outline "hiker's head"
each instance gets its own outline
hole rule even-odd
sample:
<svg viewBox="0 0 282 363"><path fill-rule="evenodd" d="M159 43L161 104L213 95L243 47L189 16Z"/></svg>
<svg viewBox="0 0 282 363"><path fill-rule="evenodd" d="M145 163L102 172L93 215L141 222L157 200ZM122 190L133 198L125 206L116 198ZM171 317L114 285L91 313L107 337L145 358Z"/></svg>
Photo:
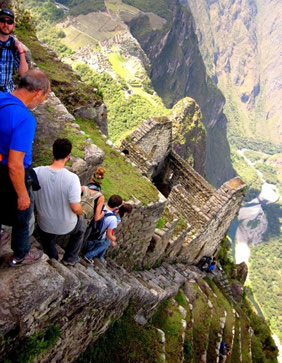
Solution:
<svg viewBox="0 0 282 363"><path fill-rule="evenodd" d="M36 107L44 101L47 97L50 91L50 82L47 76L41 71L37 69L34 69L27 72L20 78L18 87L18 91L24 94L26 100L25 104L31 109Z"/></svg>
<svg viewBox="0 0 282 363"><path fill-rule="evenodd" d="M215 263L216 263L216 257L213 257L212 261Z"/></svg>
<svg viewBox="0 0 282 363"><path fill-rule="evenodd" d="M119 207L122 203L122 198L118 195L112 195L109 199L107 205L111 208L115 208Z"/></svg>
<svg viewBox="0 0 282 363"><path fill-rule="evenodd" d="M104 168L100 166L98 167L97 167L91 178L92 181L100 185L102 182L104 178L104 176L106 172L105 168Z"/></svg>
<svg viewBox="0 0 282 363"><path fill-rule="evenodd" d="M70 155L72 148L72 143L67 139L63 138L60 138L56 139L53 145L53 155L55 160L61 160L66 158Z"/></svg>
<svg viewBox="0 0 282 363"><path fill-rule="evenodd" d="M127 203L124 203L124 204L120 206L119 210L119 214L121 218L125 215L129 215L132 211L133 208L131 204Z"/></svg>
<svg viewBox="0 0 282 363"><path fill-rule="evenodd" d="M11 34L14 30L15 27L14 14L11 10L7 9L1 9L0 12L0 34L7 36Z"/></svg>

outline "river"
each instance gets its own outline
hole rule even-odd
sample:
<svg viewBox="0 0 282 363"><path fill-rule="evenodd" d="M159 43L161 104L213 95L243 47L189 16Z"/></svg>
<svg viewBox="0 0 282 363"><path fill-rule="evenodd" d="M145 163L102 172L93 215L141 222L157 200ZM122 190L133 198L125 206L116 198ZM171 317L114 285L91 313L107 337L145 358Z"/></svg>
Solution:
<svg viewBox="0 0 282 363"><path fill-rule="evenodd" d="M263 241L263 236L267 229L268 223L267 218L262 207L266 204L271 204L277 202L280 198L275 185L267 183L264 179L262 173L256 169L258 176L262 182L262 187L259 196L248 202L243 202L242 206L240 209L238 216L231 229L233 243L235 240L235 259L237 264L244 262L248 264L250 256L250 245L255 245ZM273 337L279 350L278 362L282 363L282 346L277 336L273 333ZM242 149L237 152L244 158L247 163L255 168L255 164L246 157L244 152L249 150L247 149Z"/></svg>
<svg viewBox="0 0 282 363"><path fill-rule="evenodd" d="M266 216L262 207L266 204L271 204L277 202L280 198L275 185L267 183L264 179L262 173L258 170L256 170L258 175L262 182L262 187L259 196L248 202L243 202L242 206L239 212L237 220L237 227L235 233L235 255L236 263L246 262L248 265L250 254L250 245L255 245L263 241L263 236L267 229L268 224ZM250 161L245 155L246 149L238 150L238 152L246 161L251 166L255 167L255 164Z"/></svg>

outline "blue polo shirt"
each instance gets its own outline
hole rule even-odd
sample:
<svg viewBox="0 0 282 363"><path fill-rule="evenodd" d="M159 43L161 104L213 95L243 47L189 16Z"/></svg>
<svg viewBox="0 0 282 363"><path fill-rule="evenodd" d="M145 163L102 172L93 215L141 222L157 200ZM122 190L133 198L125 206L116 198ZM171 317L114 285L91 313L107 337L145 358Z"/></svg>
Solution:
<svg viewBox="0 0 282 363"><path fill-rule="evenodd" d="M20 151L25 153L24 162L24 168L27 168L32 163L32 144L34 139L36 127L36 120L32 113L28 109L20 99L8 93L0 93L0 152L4 157L2 164L7 165L8 159L9 149Z"/></svg>

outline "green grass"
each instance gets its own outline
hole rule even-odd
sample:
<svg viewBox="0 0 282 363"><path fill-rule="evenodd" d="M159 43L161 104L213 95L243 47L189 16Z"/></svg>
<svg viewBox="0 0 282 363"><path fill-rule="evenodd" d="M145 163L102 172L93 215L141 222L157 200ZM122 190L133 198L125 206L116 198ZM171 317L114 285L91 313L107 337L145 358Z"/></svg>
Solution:
<svg viewBox="0 0 282 363"><path fill-rule="evenodd" d="M134 94L127 99L123 90L130 88L121 76L116 81L108 73L98 73L92 70L88 66L78 63L73 65L75 70L80 73L83 81L89 85L97 87L103 94L105 103L107 104L108 114L108 130L110 139L117 143L127 134L132 131L150 117L164 116L170 113L161 102L155 102L155 98L149 95L148 93L146 97L140 95ZM152 97L153 102L148 100L148 96Z"/></svg>
<svg viewBox="0 0 282 363"><path fill-rule="evenodd" d="M89 346L85 353L82 354L76 361L76 363L89 363L122 362L127 363L132 362L150 362L155 363L160 362L159 356L162 352L162 346L156 330L153 326L149 325L142 327L133 320L131 309L128 309L122 317L113 324L107 332L101 335L97 341Z"/></svg>
<svg viewBox="0 0 282 363"><path fill-rule="evenodd" d="M197 291L197 295L196 299L193 303L193 316L194 320L193 331L194 355L195 362L199 362L203 353L207 350L208 344L208 337L209 329L212 317L211 316L211 312L209 307L207 303L207 299L202 293L199 289L197 285L194 285L195 290Z"/></svg>
<svg viewBox="0 0 282 363"><path fill-rule="evenodd" d="M51 81L51 88L60 99L70 112L73 112L75 108L91 103L102 103L101 97L94 93L93 92L93 87L82 82L77 74L74 73L70 66L63 63L52 55L47 52L45 47L42 46L37 39L34 31L26 27L20 27L17 31L17 35L22 42L30 49L33 59L41 69L43 71L47 74Z"/></svg>
<svg viewBox="0 0 282 363"><path fill-rule="evenodd" d="M49 350L55 346L59 339L61 334L58 326L54 325L47 329L45 332L37 333L21 342L17 348L9 355L5 361L5 363L33 363L38 356L43 355Z"/></svg>
<svg viewBox="0 0 282 363"><path fill-rule="evenodd" d="M103 165L107 171L103 183L103 191L107 200L112 194L119 194L124 200L128 200L134 197L141 201L145 206L149 203L158 201L158 192L154 185L144 178L141 175L138 170L129 163L127 163L121 155L111 147L107 145L98 130L93 124L93 121L76 119L81 128L86 133L86 137L90 137L95 145L102 149L105 153L105 159Z"/></svg>
<svg viewBox="0 0 282 363"><path fill-rule="evenodd" d="M167 207L164 210L162 215L157 224L157 226L156 228L162 229L167 223L171 223L173 221L174 217L172 213L171 213Z"/></svg>
<svg viewBox="0 0 282 363"><path fill-rule="evenodd" d="M169 300L162 303L150 321L152 325L164 331L166 338L166 347L165 345L166 353L166 358L167 362L177 362L181 361L182 353L182 334L184 330L182 323L183 316L179 311L177 303L172 300Z"/></svg>
<svg viewBox="0 0 282 363"><path fill-rule="evenodd" d="M192 313L190 309L185 295L183 291L179 289L179 291L175 297L175 299L178 303L180 305L185 309L187 313L186 320L187 325L185 333L184 350L184 362L187 363L192 363L193 357L193 328L192 317Z"/></svg>
<svg viewBox="0 0 282 363"><path fill-rule="evenodd" d="M243 300L242 308L243 312L247 315L250 321L250 324L254 332L254 335L252 341L252 350L253 362L258 362L273 363L277 362L278 350L273 340L271 331L268 325L264 319L256 314L253 307L246 297ZM244 345L243 339L244 331L247 331L243 324L242 335L242 345ZM243 352L247 350L247 347L242 347Z"/></svg>
<svg viewBox="0 0 282 363"><path fill-rule="evenodd" d="M218 303L222 305L225 309L227 313L226 321L223 336L224 341L230 345L231 345L232 339L232 330L235 323L233 313L233 308L231 304L226 298L216 285L212 280L207 279L207 281L214 292L217 296Z"/></svg>
<svg viewBox="0 0 282 363"><path fill-rule="evenodd" d="M232 363L236 363L240 362L241 353L240 338L239 332L240 330L240 318L237 318L236 316L235 323L235 331L234 342L231 354L230 362Z"/></svg>

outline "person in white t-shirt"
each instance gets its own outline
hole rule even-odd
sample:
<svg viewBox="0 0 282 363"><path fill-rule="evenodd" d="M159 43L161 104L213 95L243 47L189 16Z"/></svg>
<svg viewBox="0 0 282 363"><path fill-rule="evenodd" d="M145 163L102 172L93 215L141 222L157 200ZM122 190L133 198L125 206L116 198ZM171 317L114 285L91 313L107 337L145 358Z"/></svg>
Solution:
<svg viewBox="0 0 282 363"><path fill-rule="evenodd" d="M122 198L118 195L112 195L108 201L107 205L103 210L105 214L100 223L101 223L100 227L100 231L101 237L97 240L89 240L88 245L87 252L84 257L85 260L90 263L93 263L93 258L98 257L103 264L107 264L103 256L111 244L114 247L116 244L116 238L114 235L114 231L117 226L117 218L114 212L122 203Z"/></svg>
<svg viewBox="0 0 282 363"><path fill-rule="evenodd" d="M36 167L35 169L41 189L34 193L37 212L40 241L43 247L44 252L51 258L58 259L58 253L56 247L56 236L61 235L70 234L70 238L63 257L62 263L66 265L73 265L79 261L78 253L80 252L86 228L86 222L82 216L83 212L81 204L81 185L77 175L65 169L65 164L69 161L72 147L71 142L67 139L57 139L53 145L53 150L54 162L49 166L44 166Z"/></svg>

